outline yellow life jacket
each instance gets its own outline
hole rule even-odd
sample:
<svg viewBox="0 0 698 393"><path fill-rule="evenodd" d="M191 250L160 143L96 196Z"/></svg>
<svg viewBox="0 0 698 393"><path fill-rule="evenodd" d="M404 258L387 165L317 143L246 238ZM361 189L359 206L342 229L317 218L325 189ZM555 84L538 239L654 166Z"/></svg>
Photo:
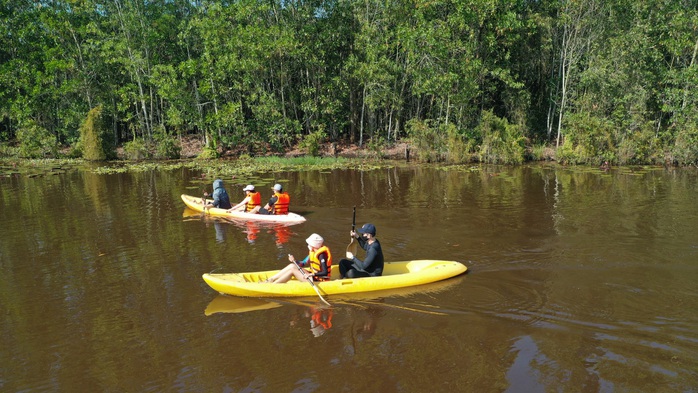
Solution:
<svg viewBox="0 0 698 393"><path fill-rule="evenodd" d="M331 275L332 260L332 256L330 251L328 247L323 245L322 247L314 251L309 251L309 259L310 267L313 272L317 272L322 271L321 263L317 256L326 251L327 255L327 276L321 276L315 277L316 280L325 281L330 279Z"/></svg>

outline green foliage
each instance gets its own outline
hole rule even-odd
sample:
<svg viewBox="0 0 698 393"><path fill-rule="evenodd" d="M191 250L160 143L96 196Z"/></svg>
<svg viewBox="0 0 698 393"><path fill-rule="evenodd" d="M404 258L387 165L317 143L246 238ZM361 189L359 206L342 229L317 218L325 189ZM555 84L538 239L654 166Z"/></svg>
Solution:
<svg viewBox="0 0 698 393"><path fill-rule="evenodd" d="M90 110L85 120L80 128L80 141L83 153L83 158L87 160L96 161L110 159L115 157L115 151L111 136L102 113L102 106L101 105Z"/></svg>
<svg viewBox="0 0 698 393"><path fill-rule="evenodd" d="M178 139L172 135L168 135L164 127L157 127L154 137L155 141L155 158L160 159L179 159L181 156L181 145Z"/></svg>
<svg viewBox="0 0 698 393"><path fill-rule="evenodd" d="M544 144L535 144L529 148L528 159L534 161L538 161L549 160L554 158L554 153L552 149Z"/></svg>
<svg viewBox="0 0 698 393"><path fill-rule="evenodd" d="M125 143L123 147L126 160L141 160L149 158L150 154L147 146L144 140L140 138L137 138L133 140Z"/></svg>
<svg viewBox="0 0 698 393"><path fill-rule="evenodd" d="M656 136L654 123L646 122L638 128L629 132L622 136L616 151L617 162L622 165L631 164L656 163L663 163L659 154L661 146Z"/></svg>
<svg viewBox="0 0 698 393"><path fill-rule="evenodd" d="M671 153L673 157L673 161L677 164L682 165L698 165L698 127L694 125L683 127L681 131L679 131L674 144L671 149Z"/></svg>
<svg viewBox="0 0 698 393"><path fill-rule="evenodd" d="M432 127L429 121L424 121L417 119L412 119L407 124L407 134L410 139L412 145L416 147L418 160L425 162L436 162L440 161L446 149L447 139L445 135L439 131L438 127Z"/></svg>
<svg viewBox="0 0 698 393"><path fill-rule="evenodd" d="M19 157L19 150L18 148L7 143L0 143L0 157Z"/></svg>
<svg viewBox="0 0 698 393"><path fill-rule="evenodd" d="M566 138L563 143L558 149L555 157L558 162L565 164L569 164L573 165L590 163L592 161L593 155L588 151L586 146L580 145L575 145L572 140Z"/></svg>
<svg viewBox="0 0 698 393"><path fill-rule="evenodd" d="M215 159L219 157L220 157L220 155L216 149L208 146L207 146L203 148L201 153L196 157L199 159L206 160Z"/></svg>
<svg viewBox="0 0 698 393"><path fill-rule="evenodd" d="M70 147L66 155L67 158L71 159L75 159L82 158L83 154L82 147L82 145L79 140L77 142L70 146Z"/></svg>
<svg viewBox="0 0 698 393"><path fill-rule="evenodd" d="M24 155L49 156L46 132L53 136L52 146L73 144L73 154L96 160L115 158L115 143L141 138L153 157L178 158L181 150L175 137L158 129L161 124L180 133L198 134L210 148L201 157L216 158L221 147L254 153L281 152L301 138L309 155L319 154L317 132L330 142L368 143L370 154L381 156L380 149L406 135L412 140L419 161L469 162L474 154L486 162L521 163L521 148L530 140L550 143L558 129L554 119L563 118L562 143L558 156L566 162L593 163L604 160L630 164L662 160L665 153L673 162L690 163L693 156L694 126L698 121L698 69L695 57L696 11L682 2L630 2L626 1L528 2L479 1L461 2L370 2L352 0L336 2L194 2L186 1L126 2L20 2L3 10L3 29L12 34L0 34L0 140L16 143ZM101 132L84 134L83 113L103 102ZM541 156L529 145L529 157Z"/></svg>
<svg viewBox="0 0 698 393"><path fill-rule="evenodd" d="M423 121L414 120L407 123L407 131L412 145L416 147L417 157L419 161L428 162L435 162L446 161L450 163L464 163L471 162L475 151L475 140L462 133L454 124L443 124L438 127L430 127L430 121L423 122Z"/></svg>
<svg viewBox="0 0 698 393"><path fill-rule="evenodd" d="M320 146L322 142L326 137L324 131L315 131L303 137L302 141L299 143L299 147L304 150L305 150L308 155L315 157L320 156Z"/></svg>
<svg viewBox="0 0 698 393"><path fill-rule="evenodd" d="M18 153L21 157L28 158L44 158L57 156L57 149L56 138L47 130L30 120L26 122L17 130L17 139L19 143L18 149Z"/></svg>
<svg viewBox="0 0 698 393"><path fill-rule="evenodd" d="M447 162L456 164L465 163L472 161L472 156L475 150L475 140L468 138L460 132L454 124L449 124L449 125L442 127L446 129L447 139Z"/></svg>
<svg viewBox="0 0 698 393"><path fill-rule="evenodd" d="M382 138L377 135L373 136L366 145L367 149L372 157L379 158L384 158L384 151L388 144L386 140Z"/></svg>
<svg viewBox="0 0 698 393"><path fill-rule="evenodd" d="M525 150L525 139L520 126L511 124L505 119L499 118L490 111L483 111L480 123L476 129L482 141L479 147L478 155L481 162L507 164L519 164L523 162Z"/></svg>
<svg viewBox="0 0 698 393"><path fill-rule="evenodd" d="M616 152L614 138L614 128L610 120L594 116L588 113L578 113L568 117L566 124L566 128L567 132L563 144L559 150L556 157L561 163L574 164L588 164L597 165L605 161L613 162L617 162Z"/></svg>

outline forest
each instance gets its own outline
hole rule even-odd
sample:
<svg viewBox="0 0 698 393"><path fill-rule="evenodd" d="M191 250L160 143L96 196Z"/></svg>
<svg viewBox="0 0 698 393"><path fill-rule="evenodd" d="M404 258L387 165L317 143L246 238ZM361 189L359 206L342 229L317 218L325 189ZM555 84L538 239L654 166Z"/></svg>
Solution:
<svg viewBox="0 0 698 393"><path fill-rule="evenodd" d="M0 157L46 158L63 156L102 160L116 158L116 146L122 146L127 158L178 158L183 137L198 137L205 147L200 156L215 157L226 149L249 155L274 154L298 146L315 155L321 143L351 143L376 152L401 141L410 143L420 161L456 163L474 162L515 164L543 158L549 150L556 161L567 164L656 164L685 166L698 164L698 2L694 0L245 0L230 1L186 0L0 0Z"/></svg>

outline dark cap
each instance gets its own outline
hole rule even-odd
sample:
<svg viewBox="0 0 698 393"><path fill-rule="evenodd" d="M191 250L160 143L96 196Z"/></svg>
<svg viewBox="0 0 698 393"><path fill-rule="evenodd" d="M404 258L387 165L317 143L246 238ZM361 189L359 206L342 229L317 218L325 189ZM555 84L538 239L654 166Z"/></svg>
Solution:
<svg viewBox="0 0 698 393"><path fill-rule="evenodd" d="M361 227L361 228L356 231L359 233L363 233L361 234L367 233L373 235L371 236L375 236L376 234L376 229L374 225L369 223L365 224Z"/></svg>

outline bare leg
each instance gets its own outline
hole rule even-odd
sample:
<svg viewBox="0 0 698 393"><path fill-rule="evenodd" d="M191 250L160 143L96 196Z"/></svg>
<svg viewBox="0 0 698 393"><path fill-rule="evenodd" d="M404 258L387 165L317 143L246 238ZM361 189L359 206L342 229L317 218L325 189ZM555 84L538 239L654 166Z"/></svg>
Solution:
<svg viewBox="0 0 698 393"><path fill-rule="evenodd" d="M280 271L271 277L264 282L275 283L284 283L288 281L293 277L296 277L297 280L305 280L305 279L295 264L291 263L285 267Z"/></svg>

